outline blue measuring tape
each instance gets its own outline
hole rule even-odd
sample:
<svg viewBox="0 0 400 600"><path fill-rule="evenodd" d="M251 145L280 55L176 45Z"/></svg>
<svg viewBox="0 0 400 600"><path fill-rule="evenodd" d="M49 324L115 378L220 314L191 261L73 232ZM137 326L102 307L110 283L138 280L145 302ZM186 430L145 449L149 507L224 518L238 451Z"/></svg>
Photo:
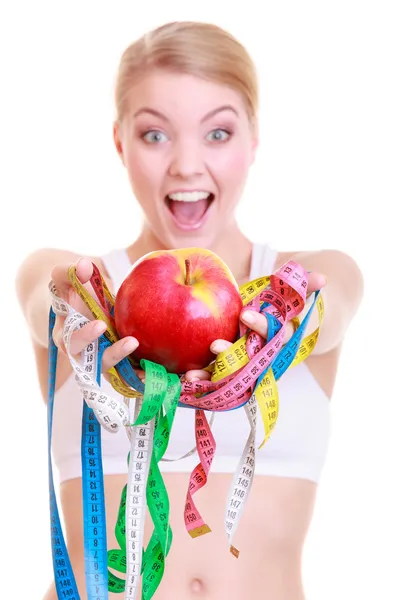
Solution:
<svg viewBox="0 0 400 600"><path fill-rule="evenodd" d="M82 435L81 440L81 449L84 537L84 553L87 600L108 600L107 540L106 517L102 460L101 427L96 418L94 411L83 401ZM96 380L99 385L101 380L101 360L106 346L99 343ZM94 369L95 365L90 364L86 366L90 370L90 366Z"/></svg>
<svg viewBox="0 0 400 600"><path fill-rule="evenodd" d="M51 542L54 576L56 589L58 598L64 598L70 600L80 600L80 598L65 542L59 515L54 485L51 452L52 430L57 359L58 353L58 349L55 344L52 336L56 315L51 307L49 318L48 352L49 356L47 413L48 419L48 461L49 483L50 516L51 526Z"/></svg>

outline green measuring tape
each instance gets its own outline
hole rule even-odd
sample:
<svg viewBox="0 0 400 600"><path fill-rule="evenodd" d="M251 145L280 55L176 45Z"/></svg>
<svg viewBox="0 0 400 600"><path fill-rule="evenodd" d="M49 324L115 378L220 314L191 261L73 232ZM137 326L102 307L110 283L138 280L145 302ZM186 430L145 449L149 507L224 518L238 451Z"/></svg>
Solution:
<svg viewBox="0 0 400 600"><path fill-rule="evenodd" d="M109 571L108 589L116 594L126 590L129 598L129 587L137 584L140 575L143 575L142 588L142 596L144 600L149 599L153 596L163 577L165 559L170 549L172 541L172 532L169 522L169 498L158 465L167 448L181 391L181 384L177 375L167 373L163 366L142 359L141 366L146 372L145 390L139 413L133 424L136 429L131 432L131 441L133 448L128 457L128 465L131 461L130 479L123 489L115 531L116 538L120 548L108 551L108 567L127 575L123 580ZM143 556L138 556L142 545L145 505L141 500L142 466L151 448L145 427L136 427L142 425L148 427L154 417L153 447L146 487L146 499L150 515L154 525L153 533ZM140 573L134 568L127 572L127 551L133 555L132 568L137 566L141 557L142 566ZM127 495L131 497L131 511L127 506Z"/></svg>

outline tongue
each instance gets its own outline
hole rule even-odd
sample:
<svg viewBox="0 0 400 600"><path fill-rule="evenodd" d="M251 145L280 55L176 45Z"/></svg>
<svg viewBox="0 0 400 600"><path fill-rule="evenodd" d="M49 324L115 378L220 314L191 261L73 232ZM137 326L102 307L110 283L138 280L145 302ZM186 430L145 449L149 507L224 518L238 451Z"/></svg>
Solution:
<svg viewBox="0 0 400 600"><path fill-rule="evenodd" d="M204 199L194 202L189 202L169 200L170 209L176 219L180 224L187 225L194 225L201 219L208 207L208 199Z"/></svg>

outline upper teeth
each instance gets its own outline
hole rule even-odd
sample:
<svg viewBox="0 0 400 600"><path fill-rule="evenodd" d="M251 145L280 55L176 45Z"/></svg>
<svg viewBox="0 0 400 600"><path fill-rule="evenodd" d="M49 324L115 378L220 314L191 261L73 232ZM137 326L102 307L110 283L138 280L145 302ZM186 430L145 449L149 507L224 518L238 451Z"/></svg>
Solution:
<svg viewBox="0 0 400 600"><path fill-rule="evenodd" d="M195 202L203 199L207 199L211 195L209 192L201 191L194 191L192 192L179 192L167 195L169 198L175 201Z"/></svg>

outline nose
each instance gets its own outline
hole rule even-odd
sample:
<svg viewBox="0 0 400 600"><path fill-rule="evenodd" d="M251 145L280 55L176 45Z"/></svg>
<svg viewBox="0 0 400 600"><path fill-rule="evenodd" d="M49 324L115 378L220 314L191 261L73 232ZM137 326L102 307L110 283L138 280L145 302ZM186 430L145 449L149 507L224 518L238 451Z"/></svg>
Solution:
<svg viewBox="0 0 400 600"><path fill-rule="evenodd" d="M178 177L186 179L203 174L205 167L200 145L195 140L179 141L175 143L172 149L171 159L169 167L169 175L173 177Z"/></svg>

